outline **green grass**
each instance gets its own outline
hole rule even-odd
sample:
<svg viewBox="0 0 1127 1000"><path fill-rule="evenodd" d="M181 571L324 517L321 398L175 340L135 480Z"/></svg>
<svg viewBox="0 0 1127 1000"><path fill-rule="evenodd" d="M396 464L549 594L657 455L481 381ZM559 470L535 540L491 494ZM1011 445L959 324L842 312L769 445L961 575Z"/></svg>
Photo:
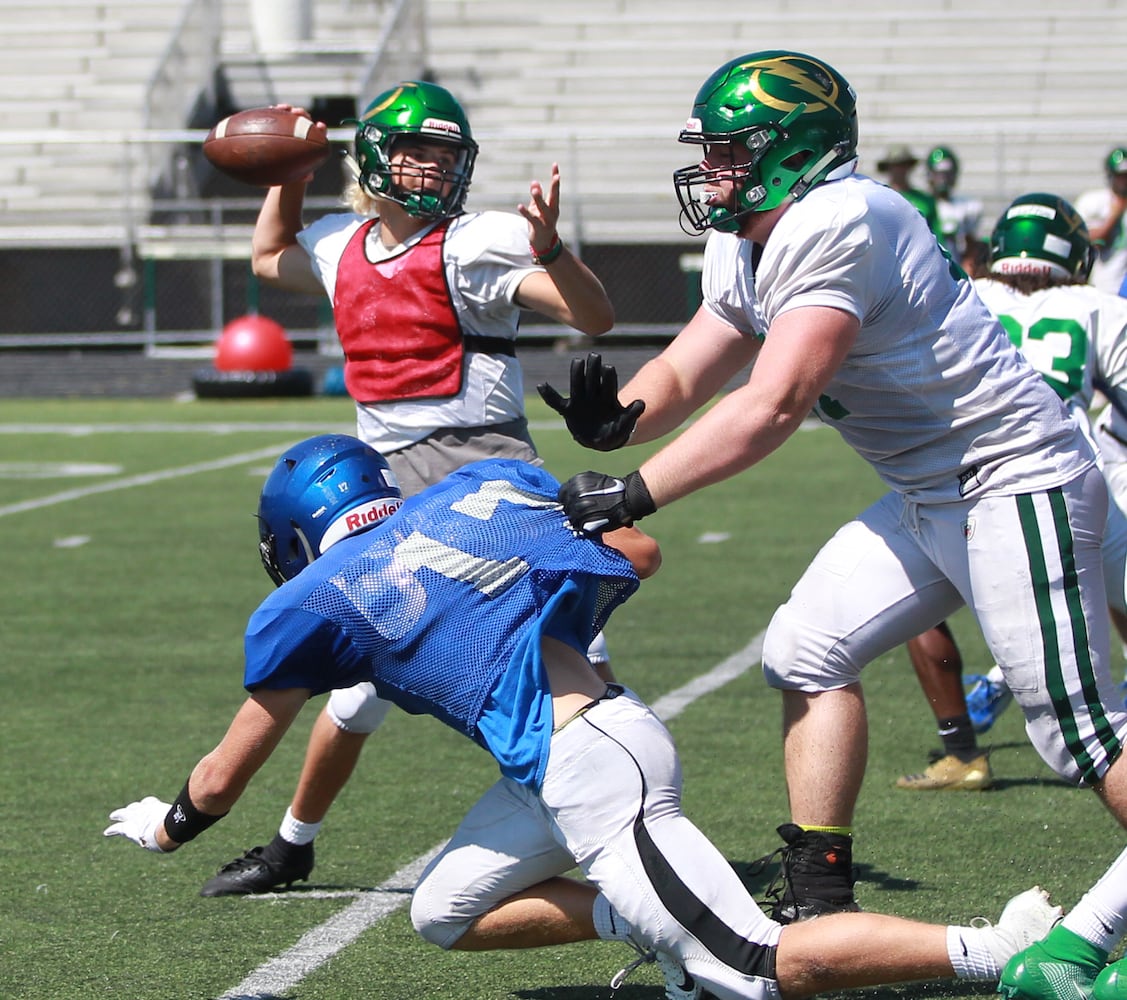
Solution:
<svg viewBox="0 0 1127 1000"><path fill-rule="evenodd" d="M242 625L270 586L257 561L254 509L268 458L236 458L231 465L39 505L66 491L269 451L319 430L351 428L351 406L345 399L259 402L0 401L0 424L21 430L0 435L0 545L7 569L0 581L0 681L5 695L0 713L0 996L28 1000L217 998L351 902L347 899L201 899L197 890L219 865L271 835L291 794L317 705L310 707L229 817L177 855L162 858L100 835L111 809L148 793L173 798L196 760L216 743L241 700ZM1007 897L1037 882L1070 906L1122 848L1122 833L1093 796L1060 784L1028 745L1014 711L988 737L1000 786L987 794L910 795L891 788L897 775L920 768L935 740L931 718L901 649L869 666L865 683L871 722L870 762L857 816L860 901L870 909L943 922L996 915ZM840 524L881 492L873 474L829 430L802 432L757 469L672 506L643 524L663 544L664 567L613 620L607 633L617 674L651 700L723 661L761 631L813 553ZM496 772L486 755L434 721L394 713L370 746L318 839L317 887L341 890L375 886L446 837ZM631 956L619 946L594 943L528 953L446 954L417 939L402 908L280 997L311 998L595 1000L610 997L609 977ZM687 812L738 866L778 846L773 827L787 819L779 739L779 700L755 670L694 704L670 724L684 760ZM623 472L638 465L646 448L604 455L578 449L538 400L528 403L546 465L562 478L584 468ZM111 464L119 473L63 478L10 478L13 468L77 462ZM945 984L864 992L870 998L989 996L991 987ZM970 669L986 667L986 648L965 611L952 620ZM640 969L617 1000L658 1000L657 973ZM706 533L727 534L724 542L701 541Z"/></svg>

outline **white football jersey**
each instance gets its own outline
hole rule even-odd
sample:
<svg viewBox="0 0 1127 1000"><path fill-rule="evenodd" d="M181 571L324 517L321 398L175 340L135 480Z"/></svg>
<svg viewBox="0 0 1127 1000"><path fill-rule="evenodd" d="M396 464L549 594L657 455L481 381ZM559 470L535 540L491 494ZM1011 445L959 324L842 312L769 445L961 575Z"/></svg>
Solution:
<svg viewBox="0 0 1127 1000"><path fill-rule="evenodd" d="M1011 340L1066 402L1073 403L1086 412L1092 406L1095 382L1127 414L1127 300L1101 291L1090 285L1061 285L1024 295L1002 282L983 277L975 282L976 290L990 310L999 317Z"/></svg>
<svg viewBox="0 0 1127 1000"><path fill-rule="evenodd" d="M767 241L750 287L752 244L733 235L712 233L707 246L702 284L707 308L749 335L769 328L775 317L796 307L819 306L844 310L860 319L860 334L819 401L817 411L867 461L890 488L917 502L948 502L964 497L1036 491L1064 483L1094 463L1094 454L1059 398L1009 341L1002 327L978 297L971 282L949 263L921 215L896 192L868 178L854 176L816 186L782 216Z"/></svg>
<svg viewBox="0 0 1127 1000"><path fill-rule="evenodd" d="M951 253L959 260L965 254L968 237L977 239L983 207L979 200L953 194L950 198L937 198L936 203L942 234Z"/></svg>
<svg viewBox="0 0 1127 1000"><path fill-rule="evenodd" d="M1108 293L1118 294L1127 272L1127 226L1121 222L1104 244L1097 246L1097 255L1091 271L1090 283ZM1104 224L1112 212L1112 194L1108 186L1086 192L1080 195L1075 202L1076 211L1082 216L1089 228Z"/></svg>
<svg viewBox="0 0 1127 1000"><path fill-rule="evenodd" d="M450 223L443 246L446 284L464 334L516 340L521 311L514 300L523 278L538 270L530 256L527 221L515 214L493 211L460 215ZM462 390L450 399L407 400L357 405L358 435L367 443L385 453L396 451L442 428L475 427L519 419L524 412L522 372L517 358L499 354L468 353ZM331 301L334 295L338 265L347 244L365 218L352 213L325 215L297 235ZM428 227L407 241L402 248L386 249L379 240L378 226L373 226L364 245L369 260L382 261L415 245L433 227Z"/></svg>

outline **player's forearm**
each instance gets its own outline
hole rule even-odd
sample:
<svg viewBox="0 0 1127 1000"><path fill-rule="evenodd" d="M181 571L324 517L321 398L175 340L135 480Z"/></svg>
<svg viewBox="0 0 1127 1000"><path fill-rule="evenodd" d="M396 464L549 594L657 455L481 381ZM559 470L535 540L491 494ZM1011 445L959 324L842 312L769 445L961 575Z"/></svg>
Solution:
<svg viewBox="0 0 1127 1000"><path fill-rule="evenodd" d="M641 466L639 471L657 508L661 508L678 499L734 476L759 462L782 444L797 428L808 411L800 412L755 405L745 406L748 394L742 389L726 397L674 440Z"/></svg>
<svg viewBox="0 0 1127 1000"><path fill-rule="evenodd" d="M269 188L257 218L252 238L252 269L256 276L264 280L278 279L277 261L285 250L297 244L297 235L302 229L302 211L305 188L304 182Z"/></svg>
<svg viewBox="0 0 1127 1000"><path fill-rule="evenodd" d="M603 285L594 273L565 247L557 258L547 266L547 272L555 285L568 313L566 321L577 330L589 336L598 336L607 332L613 327L615 317L613 307Z"/></svg>
<svg viewBox="0 0 1127 1000"><path fill-rule="evenodd" d="M1110 213L1103 222L1089 226L1089 238L1094 243L1105 243L1112 237L1121 224L1124 213L1127 208L1127 201L1113 201Z"/></svg>
<svg viewBox="0 0 1127 1000"><path fill-rule="evenodd" d="M619 393L619 399L625 406L637 399L642 399L647 406L639 418L630 443L637 444L654 440L679 427L700 405L680 379L676 370L662 355L647 362Z"/></svg>

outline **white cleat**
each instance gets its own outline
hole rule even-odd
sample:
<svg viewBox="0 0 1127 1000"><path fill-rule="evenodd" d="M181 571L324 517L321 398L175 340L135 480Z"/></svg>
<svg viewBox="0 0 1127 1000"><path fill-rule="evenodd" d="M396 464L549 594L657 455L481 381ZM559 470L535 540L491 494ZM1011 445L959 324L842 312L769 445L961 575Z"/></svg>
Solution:
<svg viewBox="0 0 1127 1000"><path fill-rule="evenodd" d="M999 969L1003 968L1012 956L1045 937L1063 915L1063 908L1049 903L1049 893L1036 886L1015 896L1008 901L997 923L984 929L988 932L988 945Z"/></svg>

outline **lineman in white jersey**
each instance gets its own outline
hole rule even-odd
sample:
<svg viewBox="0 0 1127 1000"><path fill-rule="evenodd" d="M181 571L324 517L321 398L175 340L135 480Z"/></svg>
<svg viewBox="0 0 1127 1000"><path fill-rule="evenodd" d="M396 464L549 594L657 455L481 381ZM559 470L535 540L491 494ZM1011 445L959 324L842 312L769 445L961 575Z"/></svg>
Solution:
<svg viewBox="0 0 1127 1000"><path fill-rule="evenodd" d="M1121 823L1127 824L1127 764L1120 763L1127 713L1112 704L1108 626L1100 549L1108 495L1092 448L1055 393L1016 350L960 270L950 266L918 213L893 191L852 173L857 143L856 95L841 75L818 59L790 51L752 53L726 63L703 84L680 140L703 146L704 161L674 174L684 218L698 231L712 230L704 260L704 305L674 341L611 400L593 370L567 400L546 391L580 442L604 448L651 440L674 429L715 395L735 372L754 362L747 384L726 395L637 470L621 478L590 472L571 477L559 494L575 526L592 533L632 522L683 496L749 468L776 449L815 408L874 468L891 491L843 528L824 546L770 623L762 654L767 681L783 692L784 756L792 823L781 826L784 881L773 914L784 921L853 908L852 817L866 766L867 724L860 680L864 665L967 604L972 607L1026 714L1028 733L1044 758L1062 777L1094 786Z"/></svg>
<svg viewBox="0 0 1127 1000"><path fill-rule="evenodd" d="M1089 415L1097 389L1110 401L1109 413L1127 413L1127 301L1087 284L1093 253L1086 227L1074 208L1056 195L1035 193L1016 198L998 220L991 236L989 260L990 276L975 281L976 291L1000 321L1014 343L1055 390L1085 431L1091 433ZM988 757L977 745L976 731L984 733L1012 700L999 666L974 679L970 694L964 699L961 656L948 627L941 625L908 643L912 661L936 718L944 752L920 774L902 776L896 785L907 790L976 789L991 787L992 775ZM1104 577L1112 619L1121 638L1127 642L1127 521L1122 508L1127 505L1127 483L1110 475L1117 461L1102 463L1111 491L1103 547ZM1109 448L1117 448L1112 429L1099 435Z"/></svg>
<svg viewBox="0 0 1127 1000"><path fill-rule="evenodd" d="M252 263L257 276L278 288L329 296L345 359L345 383L356 404L358 436L386 456L405 495L413 495L468 462L493 457L537 460L525 417L523 383L515 345L522 309L532 309L595 336L613 325L613 309L599 280L558 238L559 172L554 166L548 190L533 181L528 205L513 213L463 211L478 149L462 106L447 90L432 83L407 81L377 95L356 124L357 181L349 190L352 212L332 214L302 228L304 181L269 189L255 228ZM232 861L202 887L204 896L261 892L308 877L314 862L313 841L332 802L350 777L367 736L380 725L389 708L369 683L333 692L314 729L298 786L274 840ZM589 653L609 680L605 641L599 635Z"/></svg>

